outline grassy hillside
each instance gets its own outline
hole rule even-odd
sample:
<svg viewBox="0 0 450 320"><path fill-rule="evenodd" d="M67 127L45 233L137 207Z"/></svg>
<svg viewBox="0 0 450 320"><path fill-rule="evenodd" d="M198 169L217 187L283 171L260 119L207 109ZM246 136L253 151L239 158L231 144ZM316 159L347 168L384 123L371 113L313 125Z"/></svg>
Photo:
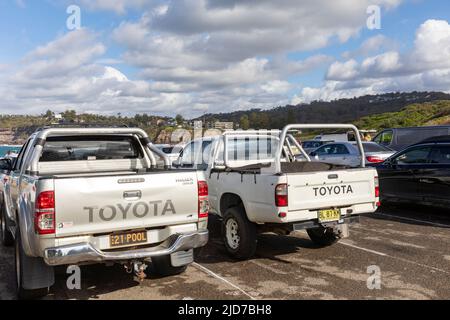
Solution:
<svg viewBox="0 0 450 320"><path fill-rule="evenodd" d="M412 92L414 93L397 93L372 96L367 96L351 99L343 99L331 102L314 102L308 105L288 106L263 111L259 110L241 111L225 114L205 115L202 120L209 120L214 119L234 122L244 129L252 128L256 129L280 128L289 123L353 123L361 129L374 129L379 130L392 127L396 127L450 124L450 95L442 93ZM145 114L132 117L112 116L89 114L83 114L77 115L75 111L69 110L62 114L67 122L75 122L94 123L106 125L127 125L131 127L140 127L147 131L152 140L159 141L159 137L165 142L173 129L168 123L169 118L158 117ZM0 115L0 143L22 143L36 128L52 122L53 114L49 109L45 114L33 116L29 115ZM307 134L314 135L321 133L314 131Z"/></svg>
<svg viewBox="0 0 450 320"><path fill-rule="evenodd" d="M77 115L75 111L70 110L63 113L64 117L68 123L93 123L106 126L115 125L117 126L124 125L131 127L140 127L146 131L151 139L155 139L163 129L166 129L164 123L159 124L158 120L166 120L169 118L152 116L145 114L138 114L133 117L111 116L107 116L91 114L81 114ZM28 136L34 132L38 128L58 121L51 116L44 114L40 115L0 115L0 144L7 143L22 144Z"/></svg>
<svg viewBox="0 0 450 320"><path fill-rule="evenodd" d="M360 129L376 129L378 130L386 128L431 125L439 125L450 124L450 101L446 100L442 100L440 101L436 101L410 105L397 112L390 112L368 116L362 118L354 122Z"/></svg>
<svg viewBox="0 0 450 320"><path fill-rule="evenodd" d="M446 100L450 100L450 95L438 92L411 92L407 93L391 93L376 95L370 95L349 99L341 99L329 102L323 101L315 101L308 104L291 105L265 110L260 109L237 111L229 113L209 114L203 116L198 120L204 120L214 122L214 120L225 121L232 121L244 129L251 128L255 129L266 128L280 128L289 123L347 123L357 121L363 117L369 117L375 115L387 113L396 113L413 104L418 104Z"/></svg>

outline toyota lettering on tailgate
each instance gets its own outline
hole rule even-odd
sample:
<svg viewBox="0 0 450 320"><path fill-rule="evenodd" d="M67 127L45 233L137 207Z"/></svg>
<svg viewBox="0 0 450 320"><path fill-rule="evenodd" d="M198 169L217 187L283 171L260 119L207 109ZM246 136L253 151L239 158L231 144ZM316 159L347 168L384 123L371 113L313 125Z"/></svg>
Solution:
<svg viewBox="0 0 450 320"><path fill-rule="evenodd" d="M91 224L94 220L94 215L99 217L103 221L111 221L115 219L119 214L124 220L127 219L128 215L132 215L137 218L143 218L148 215L157 216L163 216L170 213L172 214L176 214L175 208L171 200L164 201L166 202L160 201L140 202L134 203L136 204L129 203L125 205L120 204L114 205L108 205L100 208L96 206L88 207L84 207L84 211L88 211L89 217L89 221Z"/></svg>
<svg viewBox="0 0 450 320"><path fill-rule="evenodd" d="M354 193L353 189L351 185L342 185L338 186L331 186L317 187L313 188L316 197L321 196L339 195L344 194L352 194Z"/></svg>

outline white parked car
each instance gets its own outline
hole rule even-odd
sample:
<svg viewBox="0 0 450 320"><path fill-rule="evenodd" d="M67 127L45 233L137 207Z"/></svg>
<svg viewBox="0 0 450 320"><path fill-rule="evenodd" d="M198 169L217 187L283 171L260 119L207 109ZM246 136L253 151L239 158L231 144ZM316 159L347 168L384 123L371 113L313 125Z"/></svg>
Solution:
<svg viewBox="0 0 450 320"><path fill-rule="evenodd" d="M309 153L313 151L326 144L334 142L333 140L307 140L302 142L302 146L305 152Z"/></svg>
<svg viewBox="0 0 450 320"><path fill-rule="evenodd" d="M312 241L320 245L331 245L348 234L347 224L357 222L360 214L374 212L378 206L379 197L377 171L372 168L365 168L365 158L360 158L359 166L355 168L313 162L297 141L291 135L292 130L307 129L352 129L359 138L358 129L351 125L289 125L281 131L247 131L227 132L219 136L194 140L186 146L174 165L179 168L204 170L208 181L210 212L222 217L223 238L227 251L236 259L248 259L254 255L257 244L257 233L262 232L274 232L287 235L292 231L306 229ZM294 149L300 150L304 157L303 161L297 158ZM358 146L362 149L361 142L358 138Z"/></svg>
<svg viewBox="0 0 450 320"><path fill-rule="evenodd" d="M361 162L361 154L357 147L356 143L344 142L337 142L324 145L311 152L310 156L313 161L322 162L338 165L343 165L353 167L359 166ZM371 164L382 162L394 154L395 151L373 142L364 142L362 143L364 150L366 163Z"/></svg>

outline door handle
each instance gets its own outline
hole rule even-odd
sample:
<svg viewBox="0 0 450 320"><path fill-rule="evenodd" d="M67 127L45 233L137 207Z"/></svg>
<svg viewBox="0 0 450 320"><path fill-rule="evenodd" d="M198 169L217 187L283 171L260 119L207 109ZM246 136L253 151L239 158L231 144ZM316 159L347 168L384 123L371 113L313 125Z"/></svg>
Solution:
<svg viewBox="0 0 450 320"><path fill-rule="evenodd" d="M123 198L127 200L137 200L141 199L142 196L142 192L139 190L135 191L125 191L123 194Z"/></svg>

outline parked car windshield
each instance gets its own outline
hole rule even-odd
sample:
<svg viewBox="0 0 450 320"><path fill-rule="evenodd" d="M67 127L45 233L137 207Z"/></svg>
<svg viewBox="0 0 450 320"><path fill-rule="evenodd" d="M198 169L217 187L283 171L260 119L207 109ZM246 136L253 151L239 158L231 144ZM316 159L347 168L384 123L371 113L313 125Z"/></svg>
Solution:
<svg viewBox="0 0 450 320"><path fill-rule="evenodd" d="M319 155L331 155L344 154L348 154L350 153L345 145L339 144L328 144L330 145L326 145L316 150L315 153Z"/></svg>
<svg viewBox="0 0 450 320"><path fill-rule="evenodd" d="M391 144L393 136L393 131L391 130L387 130L382 132L375 137L373 141L379 144L386 145L387 145Z"/></svg>
<svg viewBox="0 0 450 320"><path fill-rule="evenodd" d="M323 143L320 141L306 141L302 143L303 148L310 149L315 149L320 147Z"/></svg>

